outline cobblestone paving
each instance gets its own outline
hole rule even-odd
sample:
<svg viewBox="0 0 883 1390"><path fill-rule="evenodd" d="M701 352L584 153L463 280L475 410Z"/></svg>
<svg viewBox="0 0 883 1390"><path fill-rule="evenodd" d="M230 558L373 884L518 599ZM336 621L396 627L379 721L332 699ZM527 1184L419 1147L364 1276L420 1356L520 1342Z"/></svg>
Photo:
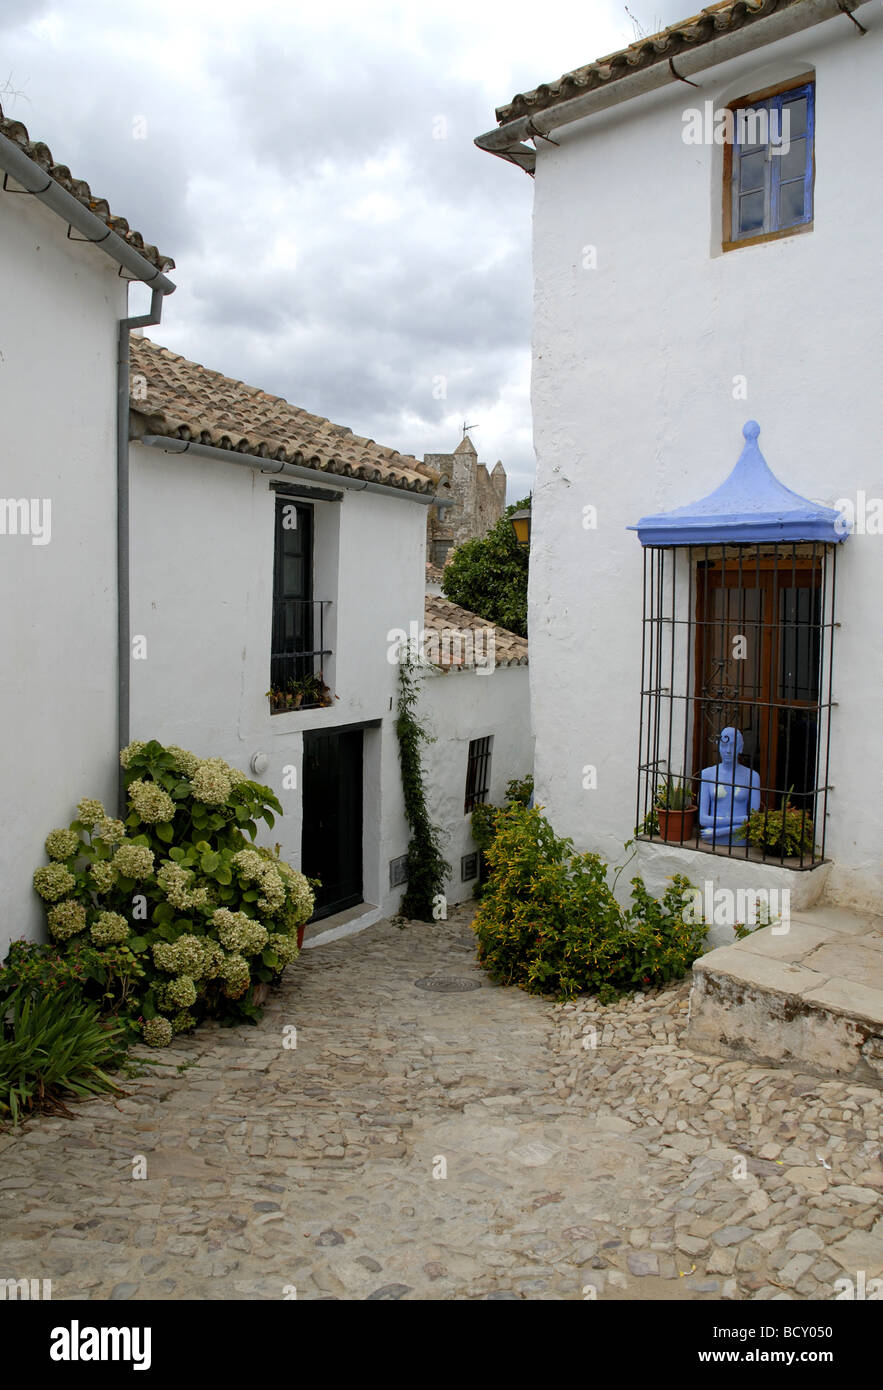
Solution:
<svg viewBox="0 0 883 1390"><path fill-rule="evenodd" d="M127 1097L76 1105L74 1119L37 1117L16 1134L0 1135L0 1277L52 1278L53 1298L132 1299L325 1299L833 1298L837 1278L883 1277L883 1177L880 1091L700 1056L680 1045L689 984L605 1010L589 999L563 1006L490 985L475 963L467 907L438 925L381 923L363 934L304 952L255 1029L203 1028L172 1052L140 1052L145 1073L127 1083ZM468 987L451 992L419 988L415 982L448 978ZM142 1155L147 1177L132 1177Z"/></svg>

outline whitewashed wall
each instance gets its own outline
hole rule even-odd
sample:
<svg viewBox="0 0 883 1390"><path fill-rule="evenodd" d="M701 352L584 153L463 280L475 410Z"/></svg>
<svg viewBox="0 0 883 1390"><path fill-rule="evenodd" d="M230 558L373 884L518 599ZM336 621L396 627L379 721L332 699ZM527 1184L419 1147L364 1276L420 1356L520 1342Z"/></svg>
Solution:
<svg viewBox="0 0 883 1390"><path fill-rule="evenodd" d="M0 960L13 937L43 938L46 918L31 883L32 871L46 861L42 843L49 829L69 823L82 796L98 796L112 807L116 775L116 522L115 440L117 323L126 313L126 287L109 257L66 238L64 223L31 197L0 194L0 497L50 500L51 531L48 544L33 544L29 534L0 534L0 720L4 729L0 781L0 874L4 904L0 919Z"/></svg>
<svg viewBox="0 0 883 1390"><path fill-rule="evenodd" d="M425 748L423 754L430 814L443 831L444 852L452 870L444 890L449 903L455 904L472 896L476 881L461 882L461 857L476 850L470 831L470 815L464 812L469 742L493 734L489 803L502 804L505 786L512 778L522 778L533 771L533 746L530 720L528 667L496 667L492 673L483 675L473 670L430 673L423 683L420 710L437 741Z"/></svg>
<svg viewBox="0 0 883 1390"><path fill-rule="evenodd" d="M275 498L267 475L224 462L172 455L132 444L132 633L146 638L147 658L132 667L132 737L178 743L203 756L220 756L249 774L252 755L266 752L271 765L260 779L273 788L286 814L262 840L282 845L283 856L299 868L301 851L302 731L373 722L364 739L364 897L388 913L398 906L402 889L389 890L389 860L407 851L408 833L403 813L394 710L398 668L387 660L389 631L423 619L426 515L424 505L368 492L345 491L341 501L315 501L314 595L332 601L328 645L335 649L324 675L339 698L327 709L270 715L269 701ZM287 766L296 769L296 788L286 791L282 780Z"/></svg>
<svg viewBox="0 0 883 1390"><path fill-rule="evenodd" d="M538 142L534 230L535 302L533 401L538 472L534 499L530 582L531 678L536 737L537 794L559 832L617 862L634 826L641 648L642 558L637 535L624 529L643 515L698 499L724 480L740 454L743 422L753 417L761 423L760 446L774 472L793 490L830 504L863 488L868 497L883 498L883 398L878 381L883 335L878 279L883 188L877 175L883 92L880 82L883 29L878 6L858 11L872 31L864 38L842 17L700 75L701 92L680 84L553 133L561 146ZM830 896L879 909L883 884L883 730L879 716L883 669L879 613L883 566L883 536L855 535L839 555L833 722L828 838ZM720 254L721 147L683 144L682 110L711 98L716 106L811 69L817 74L815 221L811 233ZM641 853L654 889L672 869L669 853ZM679 867L703 879L717 860L678 851ZM824 874L791 875L803 896L820 890ZM584 766L597 767L598 790L583 790ZM598 509L597 530L582 528L585 506ZM747 381L747 399L734 398L740 375Z"/></svg>

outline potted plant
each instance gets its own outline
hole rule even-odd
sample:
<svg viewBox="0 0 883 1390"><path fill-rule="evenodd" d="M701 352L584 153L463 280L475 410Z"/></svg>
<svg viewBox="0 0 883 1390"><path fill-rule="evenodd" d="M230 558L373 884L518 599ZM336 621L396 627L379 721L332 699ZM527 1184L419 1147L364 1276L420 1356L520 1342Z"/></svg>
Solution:
<svg viewBox="0 0 883 1390"><path fill-rule="evenodd" d="M697 807L693 799L691 789L688 784L679 782L671 777L667 777L659 783L654 800L654 809L657 820L660 838L669 842L684 843L692 838Z"/></svg>
<svg viewBox="0 0 883 1390"><path fill-rule="evenodd" d="M765 856L788 858L815 854L814 824L807 812L793 805L789 800L793 786L783 799L783 803L778 810L760 808L751 814L741 832L751 846L761 849Z"/></svg>
<svg viewBox="0 0 883 1390"><path fill-rule="evenodd" d="M272 687L266 694L270 700L272 713L286 711L329 706L339 697L333 695L320 673L316 675L309 675L293 680L289 680L284 688Z"/></svg>

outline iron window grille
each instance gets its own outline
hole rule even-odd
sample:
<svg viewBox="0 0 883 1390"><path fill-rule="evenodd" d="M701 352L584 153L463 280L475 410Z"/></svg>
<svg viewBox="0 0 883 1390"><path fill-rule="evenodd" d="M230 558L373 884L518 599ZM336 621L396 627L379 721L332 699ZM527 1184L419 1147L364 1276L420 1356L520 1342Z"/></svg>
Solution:
<svg viewBox="0 0 883 1390"><path fill-rule="evenodd" d="M313 524L312 508L293 501L281 494L276 501L276 512L271 650L270 697L272 713L318 707L331 703L331 694L324 682L324 660L332 654L325 644L325 619L330 600L314 600L312 592Z"/></svg>
<svg viewBox="0 0 883 1390"><path fill-rule="evenodd" d="M825 853L831 723L836 546L818 542L753 545L645 547L643 632L636 830L639 837L800 869L811 869L823 861ZM745 742L739 761L757 775L762 818L751 837L735 835L725 843L703 842L699 817L665 817L664 834L656 802L659 790L676 782L688 792L687 801L697 806L703 768L715 767L714 800L734 785L720 765L718 740L724 728L738 728ZM784 839L776 840L778 816L788 808L787 822L797 841L797 853L786 854Z"/></svg>
<svg viewBox="0 0 883 1390"><path fill-rule="evenodd" d="M479 874L479 870L478 851L461 856L461 882L468 882L477 878Z"/></svg>
<svg viewBox="0 0 883 1390"><path fill-rule="evenodd" d="M471 812L474 807L486 801L490 786L490 772L493 735L470 741L468 756L464 814Z"/></svg>

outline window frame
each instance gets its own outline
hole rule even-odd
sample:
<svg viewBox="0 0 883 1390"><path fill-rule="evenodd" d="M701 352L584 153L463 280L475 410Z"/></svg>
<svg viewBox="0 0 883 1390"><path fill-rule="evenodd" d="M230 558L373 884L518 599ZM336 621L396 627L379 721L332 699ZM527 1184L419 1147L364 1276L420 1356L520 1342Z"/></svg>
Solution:
<svg viewBox="0 0 883 1390"><path fill-rule="evenodd" d="M809 541L727 541L644 546L643 612L635 835L640 840L679 844L683 848L808 871L825 862L826 852L832 717L837 705L832 696L837 552L833 539ZM789 858L780 849L735 838L719 845L702 841L698 815L690 828L681 822L680 838L663 837L655 820L656 791L670 777L698 793L702 769L711 765L696 734L704 735L705 709L721 702L746 702L763 718L785 716L784 760L767 742L757 766L762 810L773 812L786 797L814 823L814 845ZM708 648L708 624L724 636L723 650L732 650L727 630L736 616L740 627L754 628L758 654L774 685L766 702L758 681L756 698L750 694L754 680L726 682L723 690L709 688L699 650L714 652L715 633ZM811 643L818 632L818 654L813 656L815 699L798 698L782 653L799 626ZM785 786L791 752L800 759L800 723L809 719L814 752L811 776L803 788ZM732 612L710 613L707 600L718 584L708 582L712 564L719 573L742 576L739 584L723 584L738 596ZM741 591L762 586L749 580L770 572L775 605L752 619ZM804 621L797 609L783 609L779 595L806 589L818 591L820 601L811 619ZM716 724L742 726L741 716L721 709ZM744 765L753 766L750 752L739 759ZM815 579L804 585L801 576L812 573ZM707 579L698 584L700 566ZM796 725L798 743L790 742ZM777 582L786 574L793 582Z"/></svg>
<svg viewBox="0 0 883 1390"><path fill-rule="evenodd" d="M492 734L479 738L470 740L467 759L466 784L464 802L464 815L470 813L477 805L486 803L490 788L494 735Z"/></svg>
<svg viewBox="0 0 883 1390"><path fill-rule="evenodd" d="M272 589L270 682L272 691L283 678L294 678L294 672L303 667L305 674L312 672L314 664L314 612L313 587L314 508L302 500L278 492L275 500L274 523L273 581ZM286 535L296 534L301 541L301 559L303 567L302 592L287 592L284 587L285 551ZM284 610L287 603L303 604L302 616L295 621L300 632L295 635L291 649L285 630L290 622ZM297 528L287 528L282 525L286 507L293 507L297 515ZM284 708L271 707L271 714L284 712Z"/></svg>
<svg viewBox="0 0 883 1390"><path fill-rule="evenodd" d="M789 226L738 237L734 236L734 155L736 140L724 142L722 214L722 251L726 252L813 231L815 210L815 176L816 170L815 147L815 72L807 72L796 78L746 94L728 103L725 109L734 112L749 106L777 101L780 108L784 96L804 92L807 96L807 126L806 135L810 148L807 174L804 182L808 184L809 212L801 221Z"/></svg>
<svg viewBox="0 0 883 1390"><path fill-rule="evenodd" d="M779 785L780 713L803 711L817 719L822 695L822 652L817 644L811 662L815 672L815 693L809 698L799 698L783 677L789 641L795 645L802 627L810 638L819 636L821 619L804 622L782 618L782 594L802 588L822 600L823 556L795 553L789 561L786 553L775 559L758 551L755 562L748 556L697 562L693 575L696 628L693 658L695 663L693 729L693 766L699 769L716 759L716 752L707 747L706 705L714 703L703 693L711 666L730 659L728 633L733 626L752 633L758 649L753 695L746 695L741 680L737 683L736 704L748 706L757 720L757 750L755 755L744 754L742 760L759 773L765 800L774 797L773 809L778 809L786 789ZM740 621L735 621L728 599L726 616L717 618L712 610L715 591L724 591L736 598ZM756 620L746 617L746 596L749 591L764 595ZM811 770L813 783L816 776L815 751ZM737 724L745 735L744 720L739 715Z"/></svg>

